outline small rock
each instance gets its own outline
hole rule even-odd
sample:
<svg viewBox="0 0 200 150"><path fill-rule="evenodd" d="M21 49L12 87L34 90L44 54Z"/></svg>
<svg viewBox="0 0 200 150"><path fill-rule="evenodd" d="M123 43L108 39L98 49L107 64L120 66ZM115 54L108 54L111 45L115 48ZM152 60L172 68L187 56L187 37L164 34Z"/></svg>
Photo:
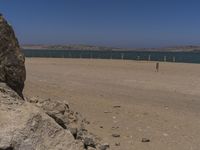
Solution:
<svg viewBox="0 0 200 150"><path fill-rule="evenodd" d="M86 119L85 117L82 121L83 123L84 121L84 123L89 125L91 123L87 120Z"/></svg>
<svg viewBox="0 0 200 150"><path fill-rule="evenodd" d="M163 133L163 136L167 137L169 135L167 133Z"/></svg>
<svg viewBox="0 0 200 150"><path fill-rule="evenodd" d="M29 99L28 99L30 103L38 103L38 98L37 97L33 97Z"/></svg>
<svg viewBox="0 0 200 150"><path fill-rule="evenodd" d="M120 105L117 105L113 106L113 108L121 108L121 106Z"/></svg>
<svg viewBox="0 0 200 150"><path fill-rule="evenodd" d="M96 150L96 148L90 147L88 147L87 150Z"/></svg>
<svg viewBox="0 0 200 150"><path fill-rule="evenodd" d="M116 116L113 116L113 119L116 119Z"/></svg>
<svg viewBox="0 0 200 150"><path fill-rule="evenodd" d="M170 108L167 106L165 106L165 109L168 110Z"/></svg>
<svg viewBox="0 0 200 150"><path fill-rule="evenodd" d="M144 138L142 138L142 141L143 143L150 142L150 139Z"/></svg>
<svg viewBox="0 0 200 150"><path fill-rule="evenodd" d="M113 113L110 111L104 111L104 113Z"/></svg>
<svg viewBox="0 0 200 150"><path fill-rule="evenodd" d="M117 125L116 127L112 127L112 129L119 129L119 127Z"/></svg>
<svg viewBox="0 0 200 150"><path fill-rule="evenodd" d="M91 147L95 148L96 146L96 145L93 139L86 137L84 140L84 144L85 148Z"/></svg>
<svg viewBox="0 0 200 150"><path fill-rule="evenodd" d="M112 134L112 136L116 138L120 137L120 134Z"/></svg>
<svg viewBox="0 0 200 150"><path fill-rule="evenodd" d="M115 146L120 146L120 143L115 143Z"/></svg>
<svg viewBox="0 0 200 150"><path fill-rule="evenodd" d="M106 143L104 144L103 144L98 148L101 150L106 150L111 147L110 146L110 145Z"/></svg>
<svg viewBox="0 0 200 150"><path fill-rule="evenodd" d="M2 95L2 98L7 98L7 96L6 95Z"/></svg>

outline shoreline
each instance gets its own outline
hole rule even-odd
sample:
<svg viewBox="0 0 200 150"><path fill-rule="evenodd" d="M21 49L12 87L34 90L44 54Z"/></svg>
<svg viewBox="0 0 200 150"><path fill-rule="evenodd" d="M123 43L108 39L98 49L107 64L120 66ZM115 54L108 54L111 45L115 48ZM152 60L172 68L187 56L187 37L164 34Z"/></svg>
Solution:
<svg viewBox="0 0 200 150"><path fill-rule="evenodd" d="M67 51L94 51L111 52L109 51L116 52L153 52L168 53L181 53L183 52L188 53L186 52L191 53L200 53L200 50L147 50L149 49L145 50L141 50L137 49L133 50L119 49L120 50L112 49L99 50L87 49L69 49L55 48L57 49L51 48L35 47L29 48L31 47L23 47L20 49L25 50L45 50L60 51L58 50Z"/></svg>
<svg viewBox="0 0 200 150"><path fill-rule="evenodd" d="M200 63L194 63L182 62L178 62L162 61L156 61L150 60L152 61L144 60L138 60L122 59L111 59L95 58L67 58L59 57L61 58L45 57L26 57L26 59L39 59L43 60L47 59L52 60L50 59L55 60L59 60L59 59L63 60L67 59L65 60L75 60L79 61L84 60L86 61L89 60L93 61L92 60L96 61L95 60L99 61L103 60L101 61L118 61L131 62L146 63L156 63L158 62L162 64L181 64L196 65L200 65Z"/></svg>

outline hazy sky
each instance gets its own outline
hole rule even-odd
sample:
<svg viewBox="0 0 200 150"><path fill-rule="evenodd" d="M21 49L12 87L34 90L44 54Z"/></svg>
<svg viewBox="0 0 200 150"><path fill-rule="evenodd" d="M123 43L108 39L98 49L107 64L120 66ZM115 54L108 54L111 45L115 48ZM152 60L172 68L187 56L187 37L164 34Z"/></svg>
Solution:
<svg viewBox="0 0 200 150"><path fill-rule="evenodd" d="M21 44L86 44L110 46L123 47L158 47L180 45L200 45L200 0L118 0L0 0L0 10L12 25L15 29L17 35Z"/></svg>

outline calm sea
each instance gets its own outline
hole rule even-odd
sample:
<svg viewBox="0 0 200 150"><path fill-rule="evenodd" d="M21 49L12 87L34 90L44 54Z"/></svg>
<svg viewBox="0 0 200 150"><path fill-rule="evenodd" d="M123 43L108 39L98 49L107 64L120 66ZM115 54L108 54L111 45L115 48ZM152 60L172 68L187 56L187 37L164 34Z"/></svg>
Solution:
<svg viewBox="0 0 200 150"><path fill-rule="evenodd" d="M104 59L118 59L137 60L143 60L160 61L175 62L194 63L200 63L200 53L198 52L152 52L124 51L90 51L68 50L23 50L24 53L26 57L42 57L61 58L85 58Z"/></svg>

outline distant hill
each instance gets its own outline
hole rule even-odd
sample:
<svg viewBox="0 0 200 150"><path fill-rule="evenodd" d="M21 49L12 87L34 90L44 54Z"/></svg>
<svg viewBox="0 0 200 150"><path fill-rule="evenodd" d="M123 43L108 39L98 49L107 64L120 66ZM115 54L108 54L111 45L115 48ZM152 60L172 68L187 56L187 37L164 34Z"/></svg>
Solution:
<svg viewBox="0 0 200 150"><path fill-rule="evenodd" d="M78 45L21 45L22 49L29 49L42 50L40 49L47 50L86 50L103 51L152 51L169 52L200 52L200 46L192 46L194 45L184 46L169 47L157 48L122 48L106 47L100 46L84 45L79 44L81 45L76 44Z"/></svg>
<svg viewBox="0 0 200 150"><path fill-rule="evenodd" d="M102 50L106 51L115 49L116 48L108 47L99 46L85 45L22 45L21 47L24 49L41 49L56 50Z"/></svg>

